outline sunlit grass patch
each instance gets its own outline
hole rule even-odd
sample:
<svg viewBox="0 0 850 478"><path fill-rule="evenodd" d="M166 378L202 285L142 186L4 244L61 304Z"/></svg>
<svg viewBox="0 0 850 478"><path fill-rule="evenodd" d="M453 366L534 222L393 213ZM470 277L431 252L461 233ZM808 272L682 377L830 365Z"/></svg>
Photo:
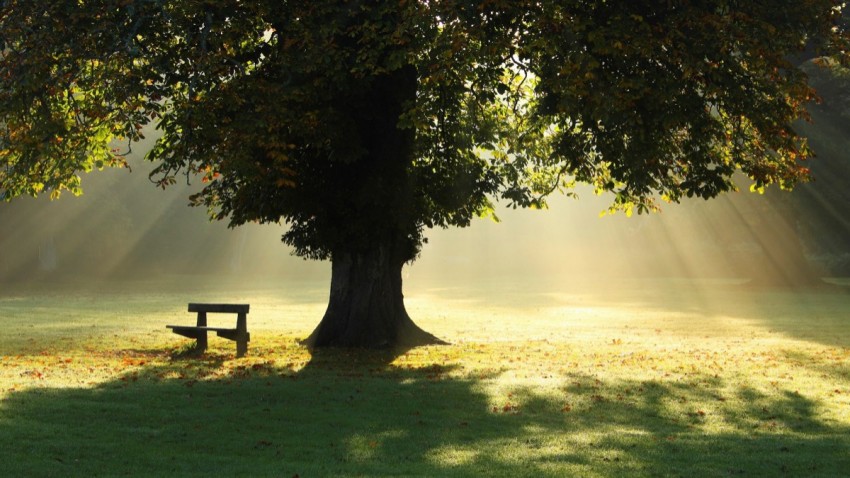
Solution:
<svg viewBox="0 0 850 478"><path fill-rule="evenodd" d="M302 292L300 301L236 291L252 308L248 324L253 336L247 357L236 359L234 343L211 336L209 349L202 356L189 353L192 341L167 332L164 324L191 322L182 294L137 294L100 298L34 295L0 300L5 329L0 338L0 446L7 458L0 465L0 475L9 476L132 474L186 476L210 474L288 476L678 476L841 476L850 466L850 323L844 318L850 299L840 294L784 296L771 292L749 296L725 289L720 300L694 307L679 294L670 302L631 291L602 303L590 295L552 301L535 311L511 303L479 309L479 298L462 307L453 299L412 300L421 325L454 343L399 352L332 350L312 355L300 344L321 312L322 292ZM462 323L439 321L440 314L462 317Z"/></svg>

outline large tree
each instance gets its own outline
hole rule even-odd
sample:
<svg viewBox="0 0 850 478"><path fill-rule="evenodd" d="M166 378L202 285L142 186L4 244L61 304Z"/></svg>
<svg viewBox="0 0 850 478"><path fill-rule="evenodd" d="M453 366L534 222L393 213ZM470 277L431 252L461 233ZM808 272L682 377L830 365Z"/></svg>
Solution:
<svg viewBox="0 0 850 478"><path fill-rule="evenodd" d="M290 227L282 239L301 256L333 262L328 311L307 341L314 346L380 346L427 343L436 339L413 324L403 305L401 268L417 257L427 228L468 225L475 216L491 215L496 199L518 207L541 207L550 192L567 192L576 180L613 193L612 209L643 212L654 209L658 199L675 202L685 195L709 198L735 187L729 177L741 170L760 188L773 182L788 187L806 176L807 145L790 127L814 95L803 73L787 59L805 46L841 54L848 35L835 27L839 13L837 0L734 1L440 0L217 0L3 0L0 23L0 194L7 200L23 194L80 192L79 172L124 164L121 153L141 138L146 124L154 123L162 135L147 157L159 164L153 178L163 187L183 175L200 177L206 187L192 199L235 227L247 222L286 222Z"/></svg>

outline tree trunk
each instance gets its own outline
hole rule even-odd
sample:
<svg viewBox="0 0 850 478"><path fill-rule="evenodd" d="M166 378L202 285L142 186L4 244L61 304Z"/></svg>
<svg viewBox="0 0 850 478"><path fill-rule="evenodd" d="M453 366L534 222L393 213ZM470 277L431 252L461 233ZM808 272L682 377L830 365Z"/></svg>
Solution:
<svg viewBox="0 0 850 478"><path fill-rule="evenodd" d="M328 172L332 179L320 187L325 207L320 210L325 228L315 233L327 242L321 245L331 251L332 273L329 302L325 315L315 330L304 342L310 347L403 348L442 342L414 324L405 310L402 291L402 266L415 258L422 241L419 212L423 206L417 203L410 170L415 157L415 129L399 127L400 117L416 99L418 73L411 65L364 80L362 86L343 93L335 102L342 117L349 118L350 147L363 153L348 159L334 162ZM345 186L336 188L327 184Z"/></svg>
<svg viewBox="0 0 850 478"><path fill-rule="evenodd" d="M402 269L404 261L394 257L389 247L380 246L366 253L343 253L335 255L332 261L332 273L329 302L325 315L317 327L304 342L309 347L409 348L422 345L446 343L416 326L408 315L404 307L402 288Z"/></svg>

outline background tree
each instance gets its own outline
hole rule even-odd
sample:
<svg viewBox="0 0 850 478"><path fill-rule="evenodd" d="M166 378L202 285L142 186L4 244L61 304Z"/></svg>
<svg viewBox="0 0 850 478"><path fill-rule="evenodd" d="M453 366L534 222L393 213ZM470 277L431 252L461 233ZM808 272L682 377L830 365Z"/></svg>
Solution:
<svg viewBox="0 0 850 478"><path fill-rule="evenodd" d="M792 214L803 240L812 255L817 257L819 263L833 275L848 275L850 271L850 223L845 212L850 205L850 157L848 153L850 146L850 70L825 59L816 59L802 66L810 76L811 84L816 87L821 100L810 108L813 122L797 124L797 130L806 137L818 155L818 160L812 164L812 181L804 185L790 198Z"/></svg>
<svg viewBox="0 0 850 478"><path fill-rule="evenodd" d="M236 1L99 0L76 2L5 0L0 18L0 193L7 199L26 194L80 192L79 172L124 164L116 139L131 147L153 121L163 134L147 157L159 164L153 176L162 187L176 181L179 174L200 176L207 186L192 199L231 224L285 221L290 227L282 239L301 256L333 262L328 311L307 342L315 346L336 345L378 346L420 344L437 340L415 325L404 310L401 279L402 264L415 259L429 227L467 226L475 216L492 215L494 199L522 207L544 207L546 196L581 181L614 194L613 210L646 212L655 208L658 198L674 202L685 196L713 197L734 187L730 176L741 170L760 188L773 182L787 188L805 177L809 148L790 126L814 94L803 73L785 58L807 45L842 52L848 36L836 26L838 2L830 0L764 2L601 2L549 0L413 1Z"/></svg>

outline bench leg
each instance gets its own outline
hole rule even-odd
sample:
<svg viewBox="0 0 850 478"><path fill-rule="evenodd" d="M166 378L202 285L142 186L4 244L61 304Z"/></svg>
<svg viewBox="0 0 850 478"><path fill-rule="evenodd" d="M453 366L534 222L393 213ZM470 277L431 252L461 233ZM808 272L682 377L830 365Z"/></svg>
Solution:
<svg viewBox="0 0 850 478"><path fill-rule="evenodd" d="M208 346L208 340L207 331L202 331L204 332L199 333L197 338L196 347L197 351L202 352L206 350Z"/></svg>
<svg viewBox="0 0 850 478"><path fill-rule="evenodd" d="M208 347L208 336L206 331L202 331L197 338L197 342L196 347L199 352L204 352ZM197 313L197 321L196 326L203 327L207 326L207 313L202 311Z"/></svg>
<svg viewBox="0 0 850 478"><path fill-rule="evenodd" d="M237 335L236 339L237 347L237 358L242 357L247 353L249 334L247 331L247 318L245 313L237 313Z"/></svg>

